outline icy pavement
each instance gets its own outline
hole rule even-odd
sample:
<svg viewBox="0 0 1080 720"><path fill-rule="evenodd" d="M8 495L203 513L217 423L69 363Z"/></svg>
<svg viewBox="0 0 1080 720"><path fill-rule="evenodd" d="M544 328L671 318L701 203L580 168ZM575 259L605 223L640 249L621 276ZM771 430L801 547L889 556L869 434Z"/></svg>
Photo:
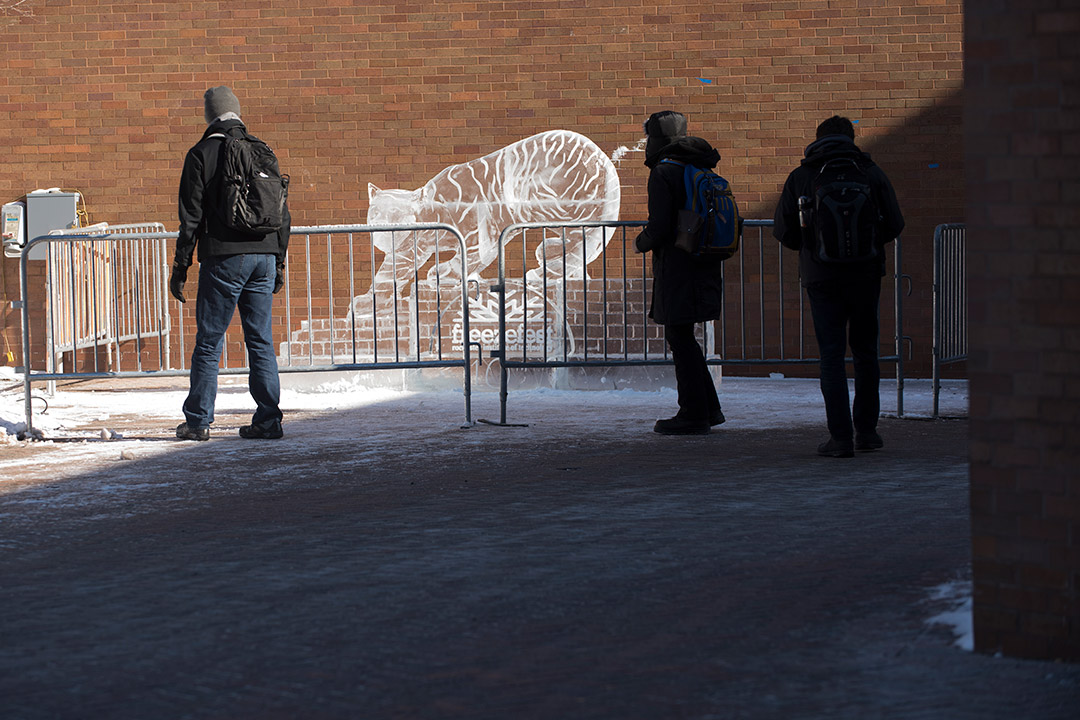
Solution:
<svg viewBox="0 0 1080 720"><path fill-rule="evenodd" d="M675 391L511 390L506 428L480 424L465 429L461 391L368 390L344 378L284 391L285 440L244 442L235 433L253 409L242 380L224 381L214 434L205 444L174 440L185 382L153 387L79 385L62 388L35 419L51 440L0 444L0 695L13 718L164 717L638 718L943 717L979 720L1074 717L1080 669L988 657L956 648L969 642L970 544L966 422L897 420L891 384L882 384L884 450L841 461L815 457L824 422L816 381L726 378L720 387L727 423L706 437L672 438L651 433L652 422L674 412ZM910 415L930 414L929 381L909 381L904 406ZM11 430L23 419L19 392L0 393L0 423ZM966 415L966 386L950 381L941 406L947 415ZM498 419L498 394L478 391L473 398L474 418Z"/></svg>
<svg viewBox="0 0 1080 720"><path fill-rule="evenodd" d="M185 379L159 380L153 389L142 388L138 382L112 381L110 387L69 385L50 395L36 386L33 395L33 424L48 440L101 439L121 444L140 441L124 428L137 428L140 433L155 435L155 426L166 436L183 418L180 409L186 395ZM460 390L410 391L367 387L345 377L313 385L296 376L283 375L282 405L287 429L292 433L301 432L296 419L319 415L322 434L357 432L353 417L345 427L334 423L335 413L390 404L424 409L425 421L437 426L464 423L464 398ZM543 388L509 392L507 422L548 426L552 417L580 428L598 427L594 419L614 415L648 424L650 419L670 416L677 407L674 389L584 391ZM787 378L749 378L725 377L720 384L721 403L731 428L763 429L824 423L823 408L816 380ZM224 377L218 394L215 439L235 430L236 424L229 426L221 419L240 418L239 424L255 409L243 379ZM11 381L0 393L0 446L16 442L14 436L25 428L25 408L21 384ZM906 380L903 397L905 418L928 418L932 411L932 388L930 380ZM939 405L942 417L967 417L967 381L944 380ZM499 420L500 412L498 394L492 391L474 391L472 398L473 420ZM884 380L881 387L882 415L897 416L896 382ZM104 447L92 447L84 452L117 455ZM380 416L381 423L395 423L398 413ZM409 414L406 429L415 431L416 417ZM393 432L395 428L385 425L367 430ZM0 480L9 465L0 460ZM318 442L318 436L304 441ZM84 451L70 451L82 457Z"/></svg>

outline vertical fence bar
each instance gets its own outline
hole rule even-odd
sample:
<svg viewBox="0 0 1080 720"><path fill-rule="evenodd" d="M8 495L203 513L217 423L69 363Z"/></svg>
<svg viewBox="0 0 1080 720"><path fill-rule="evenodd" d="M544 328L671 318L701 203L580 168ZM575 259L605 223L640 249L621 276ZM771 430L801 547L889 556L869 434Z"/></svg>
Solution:
<svg viewBox="0 0 1080 720"><path fill-rule="evenodd" d="M412 288L413 320L414 326L409 334L412 342L415 347L417 361L419 361L421 348L419 328L420 327L419 300L419 290L420 286L419 282L418 255L418 236L414 231L413 235L412 252Z"/></svg>
<svg viewBox="0 0 1080 720"><path fill-rule="evenodd" d="M435 297L435 328L434 339L437 344L435 352L437 359L442 360L442 319L441 286L442 282L441 273L441 258L440 249L442 234L436 234L434 243ZM466 288L467 293L468 278L463 275L462 282Z"/></svg>
<svg viewBox="0 0 1080 720"><path fill-rule="evenodd" d="M357 297L355 287L354 234L350 231L347 236L348 250L348 270L350 294L349 307L350 335L351 355L353 364L357 364L356 337L356 317L355 298Z"/></svg>
<svg viewBox="0 0 1080 720"><path fill-rule="evenodd" d="M311 236L309 232L305 236L305 257L307 314L308 330L308 358L309 364L314 364L314 327L311 273Z"/></svg>
<svg viewBox="0 0 1080 720"><path fill-rule="evenodd" d="M779 305L778 315L779 327L779 333L780 355L782 358L786 353L784 311L784 254L781 249L777 245L777 274ZM763 233L763 228L758 231Z"/></svg>
<svg viewBox="0 0 1080 720"><path fill-rule="evenodd" d="M144 371L142 360L142 312L141 299L143 291L142 282L144 273L142 267L141 254L136 246L132 266L132 273L134 308L134 339L137 357L136 365L139 372Z"/></svg>
<svg viewBox="0 0 1080 720"><path fill-rule="evenodd" d="M118 279L121 273L119 272L120 268L121 258L126 257L126 254L118 254L115 258L110 272L113 286L113 294L116 301L112 303L113 317L113 322L119 336L123 336L119 309L120 305L119 298L119 288L122 286ZM120 341L118 339L115 345L115 362L114 367L120 369L121 356ZM113 363L112 359L110 354L110 363ZM138 252L137 246L134 253ZM124 241L116 241L120 243Z"/></svg>
<svg viewBox="0 0 1080 720"><path fill-rule="evenodd" d="M628 319L629 308L628 289L626 285L626 281L629 277L627 270L627 229L624 225L622 228L622 247L621 251L622 263L623 290L621 294L622 304L623 341L624 353L624 360L628 360L629 356L629 346L630 342L629 333L629 317Z"/></svg>
<svg viewBox="0 0 1080 720"><path fill-rule="evenodd" d="M741 349L740 358L747 359L746 317L745 294L746 281L745 272L745 253L739 253L739 281L740 315Z"/></svg>
<svg viewBox="0 0 1080 720"><path fill-rule="evenodd" d="M288 254L286 254L284 270L285 274L285 282L283 290L285 294L285 308L286 320L285 324L286 330L286 361L288 366L292 366L292 351L293 345L291 336L289 330L292 326L291 300L291 280L288 268L290 262Z"/></svg>
<svg viewBox="0 0 1080 720"><path fill-rule="evenodd" d="M765 284L763 235L759 230L758 237L758 246L759 274L758 278L759 296L759 337L760 359L766 360L765 345Z"/></svg>
<svg viewBox="0 0 1080 720"><path fill-rule="evenodd" d="M330 327L329 331L330 359L331 365L336 364L336 354L335 350L336 342L336 325L334 299L334 285L333 280L334 274L332 244L332 233L327 231L326 236L327 268L328 304L328 319Z"/></svg>
<svg viewBox="0 0 1080 720"><path fill-rule="evenodd" d="M76 350L77 342L77 327L78 305L76 292L76 266L75 243L68 244L69 258L67 269L70 286L70 303L69 314L71 322L71 338L72 372L78 372L78 359Z"/></svg>
<svg viewBox="0 0 1080 720"><path fill-rule="evenodd" d="M585 360L588 361L588 350L589 332L588 313L589 309L588 292L587 255L587 242L586 229L581 227L582 239L582 274L583 316L583 351ZM567 271L564 266L564 277L567 277Z"/></svg>
<svg viewBox="0 0 1080 720"><path fill-rule="evenodd" d="M897 416L903 419L904 413L903 393L904 387L903 348L904 337L902 326L902 292L903 278L901 262L901 238L897 237L894 241L895 314L894 319L895 326L896 344Z"/></svg>
<svg viewBox="0 0 1080 720"><path fill-rule="evenodd" d="M395 361L400 361L400 342L398 297L400 297L398 284L397 271L397 243L393 242L391 250L391 260L393 277L394 335L394 353ZM395 235L391 233L392 239Z"/></svg>
<svg viewBox="0 0 1080 720"><path fill-rule="evenodd" d="M375 245L373 236L370 240L370 282L371 310L373 334L373 358L375 363L378 363L379 343L379 337L377 315L377 303L376 296L377 292L376 281L377 275L375 267ZM391 239L393 239L393 233L391 230Z"/></svg>

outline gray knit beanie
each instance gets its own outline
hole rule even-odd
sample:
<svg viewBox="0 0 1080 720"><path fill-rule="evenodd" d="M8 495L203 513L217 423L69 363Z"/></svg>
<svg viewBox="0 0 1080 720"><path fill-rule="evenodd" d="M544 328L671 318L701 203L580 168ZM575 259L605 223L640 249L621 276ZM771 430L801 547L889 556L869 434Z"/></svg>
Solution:
<svg viewBox="0 0 1080 720"><path fill-rule="evenodd" d="M231 112L240 115L240 104L233 92L227 86L219 86L208 89L203 97L205 106L204 113L205 119L208 124L225 114Z"/></svg>

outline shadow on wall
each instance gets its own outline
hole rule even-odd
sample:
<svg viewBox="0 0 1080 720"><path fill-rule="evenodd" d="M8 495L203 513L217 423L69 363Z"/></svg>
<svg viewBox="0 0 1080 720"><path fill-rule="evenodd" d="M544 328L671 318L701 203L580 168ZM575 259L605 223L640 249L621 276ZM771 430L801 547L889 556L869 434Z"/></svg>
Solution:
<svg viewBox="0 0 1080 720"><path fill-rule="evenodd" d="M962 92L957 91L932 107L917 115L890 134L872 139L863 138L859 127L856 123L856 141L889 176L896 190L907 224L903 236L902 272L910 277L911 294L904 298L904 333L911 338L910 356L906 357L906 373L910 376L929 377L931 369L933 289L933 233L937 224L964 222L965 195L964 190ZM744 208L744 217L772 218L784 179L781 178L769 202ZM949 365L950 377L966 377L966 364ZM858 123L858 111L837 111ZM813 128L809 128L804 146L813 141ZM803 157L792 157L792 168Z"/></svg>

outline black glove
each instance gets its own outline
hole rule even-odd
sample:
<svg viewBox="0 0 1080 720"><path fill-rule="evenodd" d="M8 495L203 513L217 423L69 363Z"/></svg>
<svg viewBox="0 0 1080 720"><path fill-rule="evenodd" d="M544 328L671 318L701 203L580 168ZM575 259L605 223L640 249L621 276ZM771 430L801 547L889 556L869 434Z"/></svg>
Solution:
<svg viewBox="0 0 1080 720"><path fill-rule="evenodd" d="M187 272L188 268L173 264L172 271L169 282L169 288L172 296L182 303L186 302L183 291L186 282Z"/></svg>
<svg viewBox="0 0 1080 720"><path fill-rule="evenodd" d="M634 244L634 248L637 253L645 253L652 249L652 243L651 238L644 228L635 239Z"/></svg>
<svg viewBox="0 0 1080 720"><path fill-rule="evenodd" d="M285 281L285 268L283 263L276 266L276 273L274 286L272 291L275 295L283 288Z"/></svg>

